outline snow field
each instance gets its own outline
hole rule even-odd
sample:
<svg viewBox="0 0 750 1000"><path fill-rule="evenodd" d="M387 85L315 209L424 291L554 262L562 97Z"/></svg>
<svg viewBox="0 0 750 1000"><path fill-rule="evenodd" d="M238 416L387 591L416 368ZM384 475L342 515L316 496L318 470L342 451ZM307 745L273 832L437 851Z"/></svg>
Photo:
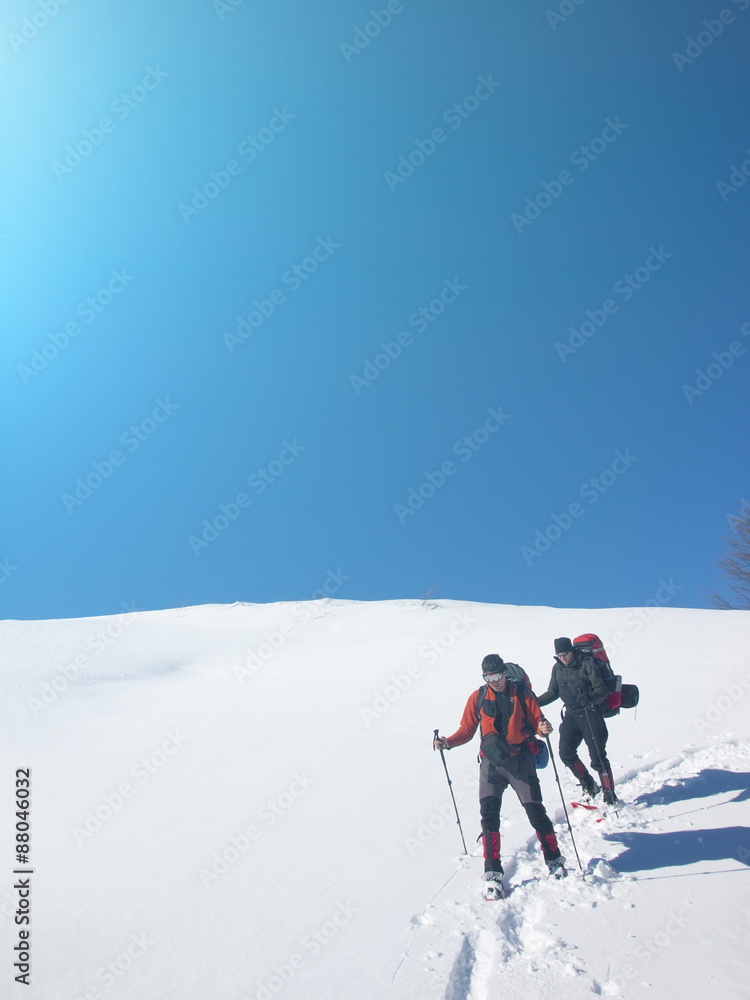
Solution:
<svg viewBox="0 0 750 1000"><path fill-rule="evenodd" d="M1 749L9 793L1 799L0 940L9 955L17 933L12 919L11 778L17 767L32 768L33 978L24 995L35 1000L137 1000L155 998L255 1000L337 997L478 998L500 996L646 996L656 989L693 998L715 988L730 998L744 995L748 920L741 902L750 859L748 824L747 614L665 608L592 610L504 607L447 601L362 603L326 600L272 605L211 606L62 622L5 622ZM642 688L642 706L610 722L609 753L626 807L597 824L593 813L570 812L579 852L595 873L588 879L549 880L524 812L511 793L503 802L503 854L511 895L489 904L481 898L481 857L477 855L476 742L446 754L471 857L464 858L440 758L431 749L432 731L453 732L469 694L480 684L480 659L491 650L522 664L539 692L547 687L553 636L585 631L619 638L612 656L616 671ZM551 766L541 773L544 796L571 869L575 862ZM568 801L577 787L562 775Z"/></svg>

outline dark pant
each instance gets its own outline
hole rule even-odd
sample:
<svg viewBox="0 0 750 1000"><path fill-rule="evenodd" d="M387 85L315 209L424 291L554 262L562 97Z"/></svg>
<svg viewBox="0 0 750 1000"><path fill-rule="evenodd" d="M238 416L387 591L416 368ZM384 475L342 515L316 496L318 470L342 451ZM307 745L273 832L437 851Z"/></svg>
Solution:
<svg viewBox="0 0 750 1000"><path fill-rule="evenodd" d="M583 780L588 774L578 755L578 748L583 740L586 744L589 752L592 768L601 774L611 771L606 754L606 747L608 732L605 721L600 711L591 708L587 714L565 713L559 731L559 753L561 761Z"/></svg>
<svg viewBox="0 0 750 1000"><path fill-rule="evenodd" d="M539 840L545 860L553 860L561 855L552 824L543 805L541 789L533 761L527 752L523 751L502 766L494 765L486 758L481 760L479 789L482 832L485 862L485 871L501 871L499 822L502 797L506 788L510 785L516 793Z"/></svg>

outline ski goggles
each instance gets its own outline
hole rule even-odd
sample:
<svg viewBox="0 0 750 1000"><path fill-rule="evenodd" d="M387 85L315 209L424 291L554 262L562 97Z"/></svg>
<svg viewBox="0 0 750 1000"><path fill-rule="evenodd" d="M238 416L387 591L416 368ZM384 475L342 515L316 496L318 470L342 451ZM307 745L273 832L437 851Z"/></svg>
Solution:
<svg viewBox="0 0 750 1000"><path fill-rule="evenodd" d="M484 679L489 682L498 682L505 676L506 672L504 669L503 671L499 672L496 671L491 673L486 673L482 675Z"/></svg>

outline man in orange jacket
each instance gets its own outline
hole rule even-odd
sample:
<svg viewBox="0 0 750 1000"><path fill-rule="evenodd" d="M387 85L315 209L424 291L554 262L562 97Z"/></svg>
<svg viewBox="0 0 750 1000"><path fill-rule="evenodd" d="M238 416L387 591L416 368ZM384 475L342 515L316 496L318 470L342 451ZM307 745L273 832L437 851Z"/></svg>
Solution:
<svg viewBox="0 0 750 1000"><path fill-rule="evenodd" d="M503 869L501 864L499 822L503 792L510 785L516 793L537 835L549 872L559 877L567 874L551 821L544 807L533 756L528 747L529 739L535 735L548 735L553 728L543 716L533 692L525 683L508 680L507 666L498 654L490 654L481 661L486 688L481 688L469 697L458 730L449 737L436 737L433 744L436 749L449 749L469 742L479 727L481 736L480 753L479 796L486 881L499 884L497 891L501 893Z"/></svg>

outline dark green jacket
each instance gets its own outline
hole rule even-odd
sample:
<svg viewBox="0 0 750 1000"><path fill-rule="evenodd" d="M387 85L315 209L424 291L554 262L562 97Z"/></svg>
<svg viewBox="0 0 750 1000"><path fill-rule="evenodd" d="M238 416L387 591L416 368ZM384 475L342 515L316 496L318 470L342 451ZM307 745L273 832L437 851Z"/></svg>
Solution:
<svg viewBox="0 0 750 1000"><path fill-rule="evenodd" d="M570 665L564 665L559 661L555 661L547 691L538 697L538 705L543 706L561 698L567 709L574 711L581 711L603 701L608 693L607 687L602 677L594 657L577 652Z"/></svg>

